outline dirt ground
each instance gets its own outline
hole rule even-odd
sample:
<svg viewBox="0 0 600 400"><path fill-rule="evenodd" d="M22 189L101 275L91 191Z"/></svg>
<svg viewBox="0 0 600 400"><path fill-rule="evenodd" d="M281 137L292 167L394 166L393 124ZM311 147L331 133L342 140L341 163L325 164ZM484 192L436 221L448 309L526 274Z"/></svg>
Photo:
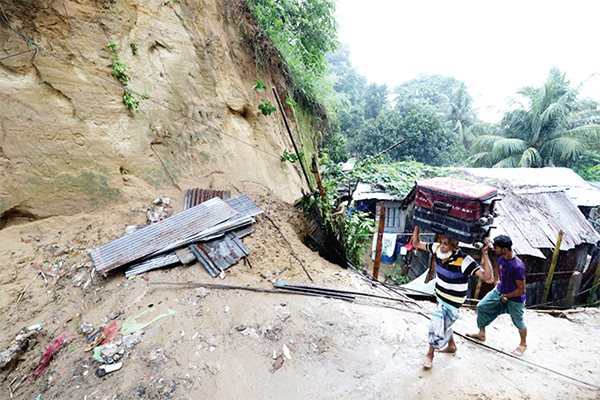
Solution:
<svg viewBox="0 0 600 400"><path fill-rule="evenodd" d="M0 351L7 349L21 329L41 322L42 330L31 338L28 347L0 371L1 399L10 399L328 399L600 399L600 358L597 339L600 332L600 310L592 309L552 314L526 311L530 346L521 359L506 355L518 344L518 335L508 316L501 316L488 330L487 347L458 336L456 354L436 354L432 370L424 370L420 364L427 347L428 318L435 304L425 301L399 301L358 295L354 301L281 293L169 285L158 282L213 284L272 289L274 282L323 287L399 298L397 294L372 285L356 273L326 262L302 243L304 220L296 208L269 196L269 191L254 187L240 188L273 219L275 226L262 215L256 218L254 233L243 240L250 251L249 262L240 262L228 269L224 279L210 277L200 264L158 270L127 280L121 270L110 271L107 277L96 275L88 251L123 235L126 225L144 224L151 199L144 199L100 213L59 217L7 227L0 231L0 306L2 310ZM94 332L115 322L119 333L110 343L122 345L122 368L98 378L96 371L102 364L91 357L83 330L91 324ZM476 330L474 309L464 308L454 330L460 334ZM52 340L65 338L42 374L33 374ZM124 343L122 331L134 317L146 326L137 332L138 343ZM176 211L181 211L183 199L172 199Z"/></svg>

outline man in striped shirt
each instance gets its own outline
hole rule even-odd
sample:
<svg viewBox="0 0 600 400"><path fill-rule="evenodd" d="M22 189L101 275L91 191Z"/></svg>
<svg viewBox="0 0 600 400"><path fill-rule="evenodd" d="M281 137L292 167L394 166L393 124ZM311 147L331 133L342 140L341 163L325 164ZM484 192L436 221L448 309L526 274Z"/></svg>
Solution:
<svg viewBox="0 0 600 400"><path fill-rule="evenodd" d="M457 349L453 337L452 325L459 318L459 309L466 299L468 290L468 280L470 276L477 276L487 283L493 283L493 272L488 253L492 242L486 237L486 245L481 249L482 255L482 261L481 266L470 256L464 253L458 246L458 241L444 236L440 237L439 243L425 243L420 241L420 228L416 226L413 234L412 245L417 249L430 252L435 257L435 269L437 278L435 287L437 307L431 319L429 330L429 349L422 363L425 368L431 368L435 351L447 353L454 353Z"/></svg>

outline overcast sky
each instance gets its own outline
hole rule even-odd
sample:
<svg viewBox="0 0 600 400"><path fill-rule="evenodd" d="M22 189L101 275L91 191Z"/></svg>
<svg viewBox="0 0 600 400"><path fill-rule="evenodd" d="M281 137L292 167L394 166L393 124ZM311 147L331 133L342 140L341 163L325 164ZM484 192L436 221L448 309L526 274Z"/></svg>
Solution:
<svg viewBox="0 0 600 400"><path fill-rule="evenodd" d="M337 0L336 14L339 25L339 41L350 46L350 58L353 65L370 83L387 84L390 90L422 73L452 76L466 83L478 109L479 117L489 122L498 122L501 111L507 108L507 100L523 86L541 86L553 65L565 73L573 88L586 81L579 95L600 100L600 75L591 77L600 71L600 1L580 0L563 1L551 0L452 0Z"/></svg>

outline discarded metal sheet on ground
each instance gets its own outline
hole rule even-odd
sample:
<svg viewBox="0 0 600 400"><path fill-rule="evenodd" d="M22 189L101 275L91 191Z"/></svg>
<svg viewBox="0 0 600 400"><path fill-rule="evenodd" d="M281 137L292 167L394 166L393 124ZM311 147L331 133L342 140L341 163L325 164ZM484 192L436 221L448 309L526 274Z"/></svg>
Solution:
<svg viewBox="0 0 600 400"><path fill-rule="evenodd" d="M224 201L219 198L211 199L155 224L131 231L125 236L91 251L97 270L106 272L120 266L128 265L125 274L128 278L148 271L164 267L191 263L197 260L205 267L211 276L215 277L221 272L249 254L249 250L244 246L240 239L254 231L251 225L255 222L253 217L263 212L246 195L242 194ZM203 224L195 223L194 218L203 220ZM154 225L166 225L157 230ZM193 252L192 248L199 249L199 253ZM143 250L135 250L136 247L143 247ZM129 252L126 246L134 249Z"/></svg>
<svg viewBox="0 0 600 400"><path fill-rule="evenodd" d="M185 210L202 203L212 198L217 197L221 198L223 200L228 200L230 197L230 190L219 190L205 189L196 188L192 189L187 189L185 193Z"/></svg>
<svg viewBox="0 0 600 400"><path fill-rule="evenodd" d="M203 203L161 221L122 237L100 247L90 251L93 260L97 271L107 272L113 269L137 260L148 255L159 252L165 248L165 243L171 243L175 241L183 241L193 235L203 231L233 217L238 213L220 198L214 198Z"/></svg>
<svg viewBox="0 0 600 400"><path fill-rule="evenodd" d="M219 275L220 272L223 271L236 263L242 258L248 255L249 251L241 241L234 233L228 233L224 238L210 242L194 244L189 247L199 261L213 278Z"/></svg>

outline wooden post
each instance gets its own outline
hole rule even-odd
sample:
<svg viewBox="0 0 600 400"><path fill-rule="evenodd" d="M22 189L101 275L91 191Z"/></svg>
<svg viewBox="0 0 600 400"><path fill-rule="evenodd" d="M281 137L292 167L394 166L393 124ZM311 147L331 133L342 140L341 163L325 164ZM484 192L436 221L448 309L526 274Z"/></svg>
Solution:
<svg viewBox="0 0 600 400"><path fill-rule="evenodd" d="M382 247L382 239L385 227L385 206L384 202L381 202L380 209L380 216L377 240L376 249L376 253L374 262L373 273L373 277L378 281L378 276L381 257Z"/></svg>
<svg viewBox="0 0 600 400"><path fill-rule="evenodd" d="M542 304L546 303L554 273L558 258L563 235L563 231L560 231L557 240L554 251L545 285L544 290L541 301L541 305Z"/></svg>
<svg viewBox="0 0 600 400"><path fill-rule="evenodd" d="M594 299L594 295L597 289L598 282L600 281L600 259L596 266L595 276L593 282L588 299L588 303L592 303Z"/></svg>
<svg viewBox="0 0 600 400"><path fill-rule="evenodd" d="M570 279L565 300L565 308L568 309L572 307L575 301L575 297L579 284L581 277L581 273L578 271L574 271Z"/></svg>

